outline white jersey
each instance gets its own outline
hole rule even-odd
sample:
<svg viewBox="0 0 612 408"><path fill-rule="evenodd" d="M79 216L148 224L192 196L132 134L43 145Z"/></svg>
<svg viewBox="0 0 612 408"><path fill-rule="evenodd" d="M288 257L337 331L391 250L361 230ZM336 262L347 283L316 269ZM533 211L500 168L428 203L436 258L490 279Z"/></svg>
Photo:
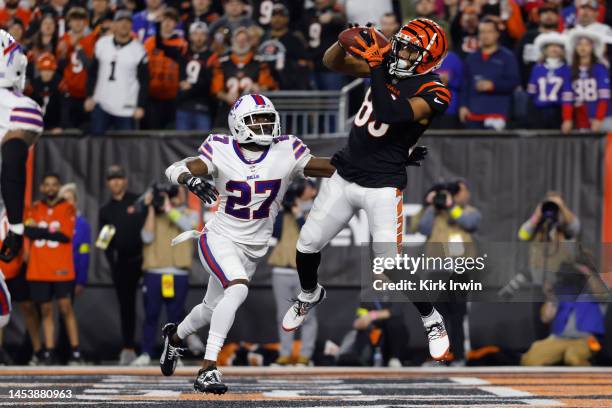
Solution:
<svg viewBox="0 0 612 408"><path fill-rule="evenodd" d="M2 137L10 130L21 129L31 131L38 133L42 133L44 127L42 110L38 104L30 98L20 93L4 88L0 88L0 126Z"/></svg>
<svg viewBox="0 0 612 408"><path fill-rule="evenodd" d="M122 117L131 117L137 107L138 95L140 88L137 74L139 65L146 62L146 51L140 42L134 39L125 45L120 46L115 43L113 36L105 36L98 40L95 46L95 57L98 61L98 74L93 98L101 107L106 112L112 115Z"/></svg>
<svg viewBox="0 0 612 408"><path fill-rule="evenodd" d="M254 245L267 245L272 233L274 221L286 191L295 177L303 175L303 171L312 156L307 146L298 138L292 135L284 135L276 138L266 151L254 160L248 160L233 136L223 135L210 135L199 148L199 156L207 166L220 196L220 204L214 218L206 224L207 229L228 237L235 242Z"/></svg>

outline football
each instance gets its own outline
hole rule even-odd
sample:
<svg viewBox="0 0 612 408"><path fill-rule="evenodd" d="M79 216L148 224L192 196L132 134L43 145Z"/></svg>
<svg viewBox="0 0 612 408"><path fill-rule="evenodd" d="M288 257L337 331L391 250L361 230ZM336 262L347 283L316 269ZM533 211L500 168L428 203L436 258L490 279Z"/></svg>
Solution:
<svg viewBox="0 0 612 408"><path fill-rule="evenodd" d="M354 36L360 36L365 40L369 35L369 28L365 27L355 27L346 29L339 34L338 40L343 49L348 53L358 58L362 58L351 50L351 46L361 48L359 44L355 40ZM387 45L389 42L380 31L374 30L376 34L378 43L381 48Z"/></svg>

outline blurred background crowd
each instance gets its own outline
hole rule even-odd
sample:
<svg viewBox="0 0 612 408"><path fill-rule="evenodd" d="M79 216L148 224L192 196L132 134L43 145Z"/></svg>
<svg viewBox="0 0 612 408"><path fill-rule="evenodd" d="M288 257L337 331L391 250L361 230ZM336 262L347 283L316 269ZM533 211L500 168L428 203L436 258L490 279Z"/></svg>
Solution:
<svg viewBox="0 0 612 408"><path fill-rule="evenodd" d="M612 41L612 9L597 0L380 0L373 2L358 0L124 0L5 0L0 13L0 24L27 48L30 74L27 92L45 108L45 126L52 131L77 128L92 134L104 134L107 130L154 129L203 130L226 127L225 120L229 107L243 93L279 90L339 90L351 80L322 66L322 55L348 23L374 23L389 39L403 23L414 17L428 17L442 24L451 40L451 52L438 72L453 92L451 108L433 126L439 128L484 128L498 130L508 128L560 129L565 132L575 129L608 130L612 127L607 49Z"/></svg>

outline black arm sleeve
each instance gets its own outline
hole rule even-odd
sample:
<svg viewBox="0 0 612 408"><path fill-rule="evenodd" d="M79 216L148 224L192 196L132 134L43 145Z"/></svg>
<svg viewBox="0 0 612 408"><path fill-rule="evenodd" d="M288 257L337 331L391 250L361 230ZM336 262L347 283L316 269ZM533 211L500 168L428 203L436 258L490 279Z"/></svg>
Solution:
<svg viewBox="0 0 612 408"><path fill-rule="evenodd" d="M35 240L42 239L51 241L55 241L63 243L69 243L71 239L64 234L60 232L51 232L47 229L38 227L26 226L24 229L24 235L29 238Z"/></svg>
<svg viewBox="0 0 612 408"><path fill-rule="evenodd" d="M137 70L137 78L140 85L138 97L138 107L144 108L148 97L149 83L148 59L146 55L145 55L139 64Z"/></svg>
<svg viewBox="0 0 612 408"><path fill-rule="evenodd" d="M376 118L376 120L388 124L397 123L412 122L414 118L414 113L408 100L401 98L394 100L386 86L385 74L385 70L382 65L371 70L371 76L372 84L371 89L373 106Z"/></svg>
<svg viewBox="0 0 612 408"><path fill-rule="evenodd" d="M88 97L93 96L97 80L99 64L98 59L94 56L91 61L88 71L86 87L86 92Z"/></svg>

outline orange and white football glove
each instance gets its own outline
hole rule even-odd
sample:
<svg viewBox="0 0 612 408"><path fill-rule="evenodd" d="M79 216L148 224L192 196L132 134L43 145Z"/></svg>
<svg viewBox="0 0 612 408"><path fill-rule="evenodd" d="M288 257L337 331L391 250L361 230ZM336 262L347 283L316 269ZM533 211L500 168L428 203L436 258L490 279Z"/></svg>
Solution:
<svg viewBox="0 0 612 408"><path fill-rule="evenodd" d="M373 27L369 29L370 45L368 45L358 34L353 39L362 47L360 49L354 46L350 46L350 50L364 59L372 69L382 64L385 55L390 51L391 47L390 43L384 47L380 48L377 41L377 37Z"/></svg>

